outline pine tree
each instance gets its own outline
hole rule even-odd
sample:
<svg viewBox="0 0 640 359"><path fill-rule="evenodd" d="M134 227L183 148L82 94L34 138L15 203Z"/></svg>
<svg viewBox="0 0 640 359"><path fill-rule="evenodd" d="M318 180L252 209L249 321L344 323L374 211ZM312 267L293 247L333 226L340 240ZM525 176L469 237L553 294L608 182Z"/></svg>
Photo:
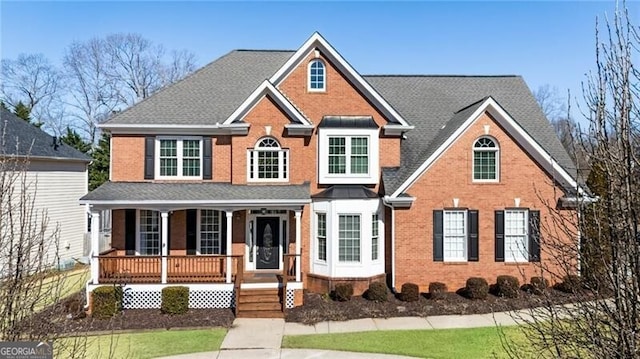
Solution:
<svg viewBox="0 0 640 359"><path fill-rule="evenodd" d="M32 118L31 117L31 108L23 103L22 101L19 101L14 108L14 114L18 117L35 126L39 128L44 124L44 123L40 121L34 122Z"/></svg>
<svg viewBox="0 0 640 359"><path fill-rule="evenodd" d="M24 120L29 123L31 123L30 112L31 112L29 108L21 101L19 101L14 108L14 114L18 117Z"/></svg>
<svg viewBox="0 0 640 359"><path fill-rule="evenodd" d="M77 132L69 127L67 127L66 134L60 138L63 143L68 145L86 154L90 152L91 148L91 143L85 142Z"/></svg>
<svg viewBox="0 0 640 359"><path fill-rule="evenodd" d="M91 191L100 186L109 179L110 148L110 134L103 132L97 146L92 153L93 160L89 168L89 190Z"/></svg>
<svg viewBox="0 0 640 359"><path fill-rule="evenodd" d="M4 102L5 101L0 100L0 109L6 110L8 111L9 109Z"/></svg>

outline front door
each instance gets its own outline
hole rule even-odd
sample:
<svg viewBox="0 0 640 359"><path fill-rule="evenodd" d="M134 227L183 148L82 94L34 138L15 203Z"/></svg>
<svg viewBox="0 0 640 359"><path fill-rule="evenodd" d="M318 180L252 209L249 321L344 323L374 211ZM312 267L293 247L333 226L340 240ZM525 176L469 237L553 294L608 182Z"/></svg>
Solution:
<svg viewBox="0 0 640 359"><path fill-rule="evenodd" d="M256 256L256 269L279 269L279 242L280 238L279 233L279 217L257 217L256 240L256 245L257 249Z"/></svg>

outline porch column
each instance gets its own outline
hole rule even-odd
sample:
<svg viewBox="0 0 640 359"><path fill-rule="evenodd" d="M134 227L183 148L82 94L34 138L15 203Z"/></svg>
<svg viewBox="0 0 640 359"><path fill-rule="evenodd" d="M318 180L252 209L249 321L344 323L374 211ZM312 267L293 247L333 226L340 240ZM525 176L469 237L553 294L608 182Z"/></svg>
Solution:
<svg viewBox="0 0 640 359"><path fill-rule="evenodd" d="M100 249L99 237L100 235L100 213L96 211L91 212L91 240L90 244L91 248L90 252L91 274L92 279L94 284L98 284L99 280L99 261L98 257Z"/></svg>
<svg viewBox="0 0 640 359"><path fill-rule="evenodd" d="M168 248L167 244L168 240L168 211L162 211L161 214L161 275L161 283L167 283L167 262Z"/></svg>
<svg viewBox="0 0 640 359"><path fill-rule="evenodd" d="M226 252L227 250L226 257L226 283L231 283L232 271L232 258L230 257L232 253L232 227L233 211L226 211Z"/></svg>
<svg viewBox="0 0 640 359"><path fill-rule="evenodd" d="M295 243L296 263L295 261L296 281L299 282L301 281L301 247L300 243L301 237L301 221L300 223L301 215L302 210L295 210L295 219L296 221L295 226L296 230Z"/></svg>

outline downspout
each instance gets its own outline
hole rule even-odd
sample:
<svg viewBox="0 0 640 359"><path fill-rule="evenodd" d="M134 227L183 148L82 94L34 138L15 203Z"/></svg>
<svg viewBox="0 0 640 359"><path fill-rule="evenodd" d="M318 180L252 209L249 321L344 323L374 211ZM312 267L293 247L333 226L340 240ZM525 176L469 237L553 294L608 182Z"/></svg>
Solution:
<svg viewBox="0 0 640 359"><path fill-rule="evenodd" d="M391 209L391 223L392 227L391 234L391 287L395 292L395 214L394 207L387 203L383 198L383 204Z"/></svg>

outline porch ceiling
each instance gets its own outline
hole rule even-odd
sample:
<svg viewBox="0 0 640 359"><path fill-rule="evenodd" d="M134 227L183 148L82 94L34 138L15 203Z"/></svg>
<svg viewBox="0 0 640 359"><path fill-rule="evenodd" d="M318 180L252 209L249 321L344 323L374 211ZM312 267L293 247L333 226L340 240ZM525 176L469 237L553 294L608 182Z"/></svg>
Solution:
<svg viewBox="0 0 640 359"><path fill-rule="evenodd" d="M308 182L297 185L237 185L226 183L164 183L142 182L107 182L80 199L80 204L87 204L118 207L128 205L174 206L176 205L240 207L255 206L298 206L311 202L310 195L310 187Z"/></svg>

